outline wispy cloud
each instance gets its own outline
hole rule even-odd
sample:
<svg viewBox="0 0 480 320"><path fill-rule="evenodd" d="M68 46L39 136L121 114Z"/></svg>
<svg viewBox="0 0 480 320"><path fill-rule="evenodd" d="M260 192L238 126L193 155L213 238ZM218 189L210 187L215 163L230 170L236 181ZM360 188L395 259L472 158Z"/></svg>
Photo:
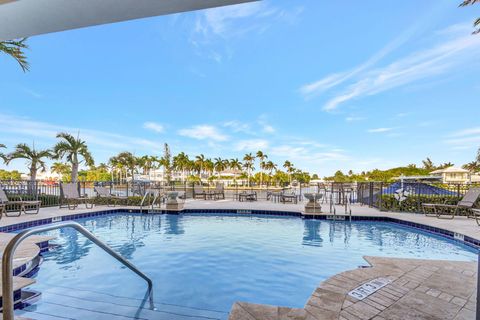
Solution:
<svg viewBox="0 0 480 320"><path fill-rule="evenodd" d="M230 138L228 136L220 132L220 130L214 126L208 125L198 125L190 128L182 129L178 131L179 135L199 140L211 140L219 142L226 141Z"/></svg>
<svg viewBox="0 0 480 320"><path fill-rule="evenodd" d="M0 132L7 134L14 134L18 135L18 143L24 142L28 139L36 140L43 139L50 143L54 143L57 132L68 132L74 134L79 133L81 137L90 145L101 147L104 150L116 151L129 150L134 146L143 150L149 150L155 152L160 149L158 143L147 139L130 136L126 136L114 133L77 127L70 127L44 122L32 120L28 118L13 116L5 114L0 114Z"/></svg>
<svg viewBox="0 0 480 320"><path fill-rule="evenodd" d="M421 80L444 74L462 66L470 64L477 59L480 49L480 37L473 37L468 34L451 36L457 34L447 30L437 44L427 49L421 49L395 61L383 67L373 68L376 63L387 54L404 42L409 36L402 37L386 47L363 64L349 72L330 75L314 83L303 86L300 91L306 98L332 89L343 84L347 85L325 103L323 110L332 111L336 109L342 104L354 99L374 95ZM456 26L455 31L460 27Z"/></svg>
<svg viewBox="0 0 480 320"><path fill-rule="evenodd" d="M213 50L212 46L218 42L224 42L251 33L262 34L276 22L293 23L303 10L302 7L283 9L278 8L266 1L259 1L204 10L198 13L194 25L193 31L189 42L198 50L198 53L211 59L219 63L223 61L225 57L233 54L231 46L227 49L217 47Z"/></svg>
<svg viewBox="0 0 480 320"><path fill-rule="evenodd" d="M264 150L269 147L269 143L267 140L259 139L248 139L246 140L241 140L236 143L235 142L234 149L236 151L255 152L259 150Z"/></svg>
<svg viewBox="0 0 480 320"><path fill-rule="evenodd" d="M366 117L358 116L349 116L345 118L345 121L348 122L354 122L361 121L366 119Z"/></svg>
<svg viewBox="0 0 480 320"><path fill-rule="evenodd" d="M146 122L143 124L143 128L153 131L157 133L160 133L164 132L165 129L164 126L158 123L152 122Z"/></svg>
<svg viewBox="0 0 480 320"><path fill-rule="evenodd" d="M474 128L469 128L457 131L450 134L444 141L447 144L451 146L455 149L462 150L466 149L477 148L480 144L480 127L472 127Z"/></svg>
<svg viewBox="0 0 480 320"><path fill-rule="evenodd" d="M382 133L389 132L393 130L393 128L383 127L379 128L375 128L367 130L368 133Z"/></svg>
<svg viewBox="0 0 480 320"><path fill-rule="evenodd" d="M251 125L248 123L243 122L236 120L231 120L223 123L222 126L228 128L234 132L235 133L242 132L240 133L252 134Z"/></svg>

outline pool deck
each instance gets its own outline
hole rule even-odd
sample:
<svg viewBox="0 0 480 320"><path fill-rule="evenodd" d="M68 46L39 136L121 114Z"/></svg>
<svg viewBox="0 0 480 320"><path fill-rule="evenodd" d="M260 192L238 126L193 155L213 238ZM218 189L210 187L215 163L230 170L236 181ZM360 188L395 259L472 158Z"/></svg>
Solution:
<svg viewBox="0 0 480 320"><path fill-rule="evenodd" d="M467 262L365 257L372 267L347 271L334 276L319 285L303 309L294 309L286 307L268 306L242 302L234 303L229 320L276 320L285 319L308 320L339 319L345 320L374 319L474 319L476 298L476 262ZM480 240L480 228L474 220L463 217L457 217L452 220L439 219L419 214L384 212L366 206L352 205L352 216L373 217L386 217L425 225L446 230ZM284 211L304 213L304 203L294 204L273 203L268 201L241 202L228 200L187 200L184 205L184 209L217 209ZM38 215L23 215L19 217L3 217L0 221L0 227L43 219L105 210L124 209L139 209L139 207L116 206L116 208L104 206L97 206L92 209L79 208L75 210L63 209L56 207L42 208ZM392 282L364 300L357 301L346 293L365 282L382 276L388 277ZM23 243L15 255L16 266L34 259L39 253L38 243L46 239L43 237L34 237ZM0 233L0 253L13 234ZM30 279L15 277L16 287L25 287ZM344 207L336 206L337 215L344 215ZM328 204L323 204L325 215L331 215Z"/></svg>

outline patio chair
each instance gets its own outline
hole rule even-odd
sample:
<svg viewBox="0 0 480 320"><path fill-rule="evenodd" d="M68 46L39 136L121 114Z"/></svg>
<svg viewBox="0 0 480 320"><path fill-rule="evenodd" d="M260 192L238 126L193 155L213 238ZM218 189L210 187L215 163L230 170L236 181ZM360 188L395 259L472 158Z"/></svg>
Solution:
<svg viewBox="0 0 480 320"><path fill-rule="evenodd" d="M477 223L477 225L479 225L480 227L480 209L471 209L473 216L475 219Z"/></svg>
<svg viewBox="0 0 480 320"><path fill-rule="evenodd" d="M480 188L470 188L467 192L463 197L456 205L442 204L426 203L422 204L422 208L425 216L436 216L437 218L448 219L453 219L458 213L460 209L465 209L474 214L475 218L478 219L476 214L472 210L475 203L480 196Z"/></svg>
<svg viewBox="0 0 480 320"><path fill-rule="evenodd" d="M77 208L79 204L83 203L87 209L93 208L94 204L91 200L87 195L80 195L77 183L63 183L60 185L63 194L63 198L68 209L73 210ZM66 207L60 203L60 208Z"/></svg>
<svg viewBox="0 0 480 320"><path fill-rule="evenodd" d="M22 211L26 214L38 214L40 209L41 201L37 200L30 201L22 200L21 196L18 200L14 201L10 201L5 191L0 187L0 205L2 206L0 209L0 214L4 214L8 217L17 217L21 215ZM18 215L15 210L14 213L8 213L6 209L7 205L17 206L19 208Z"/></svg>
<svg viewBox="0 0 480 320"><path fill-rule="evenodd" d="M94 189L97 194L97 197L107 199L107 206L111 206L115 207L117 204L119 200L127 200L127 206L128 204L128 197L124 196L120 196L112 194L111 193L110 189L100 186L95 186Z"/></svg>
<svg viewBox="0 0 480 320"><path fill-rule="evenodd" d="M285 204L287 202L289 202L297 204L298 202L298 196L294 193L296 192L283 192L280 196L281 202Z"/></svg>
<svg viewBox="0 0 480 320"><path fill-rule="evenodd" d="M245 201L257 201L257 195L256 191L243 191L239 193L238 194L238 199L240 202Z"/></svg>
<svg viewBox="0 0 480 320"><path fill-rule="evenodd" d="M193 196L195 200L198 197L202 197L205 201L207 197L207 193L204 189L202 185L194 185Z"/></svg>
<svg viewBox="0 0 480 320"><path fill-rule="evenodd" d="M221 183L217 183L216 186L215 190L213 191L214 193L214 198L217 199L221 196L223 200L224 198L225 200L225 196L224 185Z"/></svg>

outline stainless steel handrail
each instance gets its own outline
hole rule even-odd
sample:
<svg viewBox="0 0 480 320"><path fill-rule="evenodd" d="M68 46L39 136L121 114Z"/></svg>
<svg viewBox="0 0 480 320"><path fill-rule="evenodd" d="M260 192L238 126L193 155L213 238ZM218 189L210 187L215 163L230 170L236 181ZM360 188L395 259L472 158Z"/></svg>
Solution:
<svg viewBox="0 0 480 320"><path fill-rule="evenodd" d="M16 249L20 243L31 235L34 234L61 228L70 227L75 229L101 248L132 271L138 275L146 281L148 285L148 290L147 294L151 297L153 285L152 280L139 270L131 263L115 252L111 248L96 237L90 232L82 226L76 222L70 221L66 221L53 224L31 228L23 231L19 233L9 241L3 253L2 264L2 289L3 311L3 320L14 320L14 303L13 280L13 258Z"/></svg>

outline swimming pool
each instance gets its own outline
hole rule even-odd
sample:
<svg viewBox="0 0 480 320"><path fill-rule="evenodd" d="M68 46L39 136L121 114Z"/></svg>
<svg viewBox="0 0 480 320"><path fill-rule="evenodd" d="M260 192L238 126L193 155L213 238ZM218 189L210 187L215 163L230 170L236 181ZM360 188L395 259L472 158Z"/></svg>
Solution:
<svg viewBox="0 0 480 320"><path fill-rule="evenodd" d="M37 319L129 319L226 319L231 306L236 300L293 307L302 307L318 284L334 274L366 264L362 257L366 255L431 259L476 260L476 250L454 241L392 223L374 221L336 222L272 216L195 214L167 215L113 214L77 220L154 280L154 298L156 310L152 311L142 301L146 288L145 282L72 229L63 229L49 233L57 236L58 248L44 255L45 260L36 276L37 283L30 288L43 292L41 300L17 313Z"/></svg>

